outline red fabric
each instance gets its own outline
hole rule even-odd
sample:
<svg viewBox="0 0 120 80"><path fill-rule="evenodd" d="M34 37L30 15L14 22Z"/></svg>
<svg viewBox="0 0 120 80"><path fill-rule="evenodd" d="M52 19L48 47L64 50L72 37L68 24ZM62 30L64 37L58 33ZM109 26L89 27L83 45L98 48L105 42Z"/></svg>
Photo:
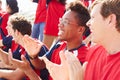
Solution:
<svg viewBox="0 0 120 80"><path fill-rule="evenodd" d="M101 46L96 46L90 49L92 50L89 51L87 56L88 64L86 68L85 75L85 79L83 80L119 80L120 78L120 67L119 69L120 64L119 59L120 61L120 51L118 54L110 55L107 53L105 49Z"/></svg>
<svg viewBox="0 0 120 80"><path fill-rule="evenodd" d="M55 36L58 36L58 28L59 18L63 16L65 9L65 5L62 4L56 0L51 0L51 1L48 5L47 14L46 21L46 25L44 29L44 34Z"/></svg>
<svg viewBox="0 0 120 80"><path fill-rule="evenodd" d="M16 41L12 41L11 50L13 52L17 49L19 45L14 42Z"/></svg>
<svg viewBox="0 0 120 80"><path fill-rule="evenodd" d="M84 1L85 6L89 7L87 6L89 6L89 2L88 1Z"/></svg>
<svg viewBox="0 0 120 80"><path fill-rule="evenodd" d="M39 0L37 7L35 18L34 24L35 23L45 22L46 18L46 11L47 13L46 8L47 10L46 5L46 0Z"/></svg>
<svg viewBox="0 0 120 80"><path fill-rule="evenodd" d="M6 28L8 19L9 18L9 14L8 14L5 12L1 12L0 15L2 18L2 22L0 26L5 35L9 34L8 33ZM1 35L0 34L0 36L1 36ZM0 39L1 39L1 38L0 37Z"/></svg>
<svg viewBox="0 0 120 80"><path fill-rule="evenodd" d="M51 61L55 63L60 64L61 63L60 59L59 54L60 51L66 49L66 42L63 42L60 47L55 50L54 51L51 57ZM87 47L86 46L82 46L82 47L71 50L73 51L69 50L75 54L77 51L78 55L77 56L80 61L80 62L84 63L82 62L85 62L86 58L85 59L87 51ZM52 80L51 76L49 80Z"/></svg>
<svg viewBox="0 0 120 80"><path fill-rule="evenodd" d="M16 41L12 41L12 48L11 46L12 53L14 51L20 46L20 50L21 48L20 53L21 55L25 55L26 53L25 49L24 48L16 43L14 42ZM39 75L40 75L40 70L35 69L34 71ZM31 80L26 76L25 79L27 80Z"/></svg>
<svg viewBox="0 0 120 80"><path fill-rule="evenodd" d="M88 2L92 1L90 2L92 3L94 2L94 0L85 0L83 1L85 5L85 6L89 7L89 5L92 5Z"/></svg>
<svg viewBox="0 0 120 80"><path fill-rule="evenodd" d="M21 55L25 55L26 53L25 49L21 46L18 44L13 40L12 42L11 51L13 52L18 49L19 46L20 48L20 53Z"/></svg>
<svg viewBox="0 0 120 80"><path fill-rule="evenodd" d="M106 59L106 62L104 64L106 65L103 67L103 71L101 73L102 75L101 80L120 80L120 52L117 52L119 53L115 53L114 55L108 55Z"/></svg>
<svg viewBox="0 0 120 80"><path fill-rule="evenodd" d="M97 80L101 77L100 76L101 69L104 64L104 60L105 54L103 53L106 53L105 49L103 47L99 46L94 46L96 47L91 48L87 54L87 58L88 64L86 68L85 77L85 79L83 80Z"/></svg>

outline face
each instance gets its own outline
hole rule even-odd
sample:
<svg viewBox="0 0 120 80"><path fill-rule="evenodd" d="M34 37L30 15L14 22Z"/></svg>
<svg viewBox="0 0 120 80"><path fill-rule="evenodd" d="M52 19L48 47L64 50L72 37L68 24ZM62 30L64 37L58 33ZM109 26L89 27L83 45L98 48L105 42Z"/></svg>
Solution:
<svg viewBox="0 0 120 80"><path fill-rule="evenodd" d="M17 36L16 31L13 30L12 25L9 21L8 21L6 29L7 29L8 33L8 35L12 36L16 42L16 40Z"/></svg>
<svg viewBox="0 0 120 80"><path fill-rule="evenodd" d="M6 12L11 13L11 9L10 9L9 5L6 5Z"/></svg>
<svg viewBox="0 0 120 80"><path fill-rule="evenodd" d="M75 40L73 39L78 38L78 36L81 36L77 33L80 33L78 32L80 28L80 26L78 26L77 21L75 18L76 13L71 11L67 11L63 16L63 17L59 19L59 25L58 23L59 28L58 37L60 40L68 41ZM79 38L80 38L81 37L79 37Z"/></svg>
<svg viewBox="0 0 120 80"><path fill-rule="evenodd" d="M8 32L8 35L12 35L11 36L15 33L14 32L12 28L12 25L8 20L7 25L7 27L6 28Z"/></svg>
<svg viewBox="0 0 120 80"><path fill-rule="evenodd" d="M90 28L92 37L92 41L94 42L101 43L101 41L105 38L105 34L107 29L105 28L108 26L106 20L107 22L107 20L103 18L101 14L100 15L101 4L98 4L94 6L91 12L91 18L87 23L87 24Z"/></svg>

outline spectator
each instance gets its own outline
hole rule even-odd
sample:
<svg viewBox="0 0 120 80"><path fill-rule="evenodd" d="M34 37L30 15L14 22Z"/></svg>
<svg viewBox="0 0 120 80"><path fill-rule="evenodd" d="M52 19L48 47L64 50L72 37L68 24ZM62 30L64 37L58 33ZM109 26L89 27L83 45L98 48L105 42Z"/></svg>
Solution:
<svg viewBox="0 0 120 80"><path fill-rule="evenodd" d="M46 15L47 6L46 5L46 0L39 0L37 7L35 18L35 19L32 31L32 37L40 40L41 42L43 39L43 33L45 25Z"/></svg>
<svg viewBox="0 0 120 80"><path fill-rule="evenodd" d="M91 13L91 18L87 23L87 24L90 28L92 32L91 35L93 43L94 42L98 44L94 46L89 50L87 57L87 63L85 63L82 67L79 63L78 59L73 55L67 52L66 53L66 57L64 56L62 56L61 61L66 63L68 65L61 63L61 65L57 65L53 64L53 62L51 68L50 66L49 65L51 65L48 61L49 60L45 60L46 64L50 67L49 69L49 73L51 71L53 74L56 70L58 73L58 67L61 71L64 67L67 71L68 69L69 80L119 80L120 78L120 67L119 69L120 64L119 59L120 61L120 35L120 9L120 0L97 0L92 4ZM63 78L65 76L62 76L63 73L62 70L60 74L57 73L56 78L61 77ZM54 69L51 69L53 68L52 66L54 65ZM55 79L58 80L60 79ZM83 69L84 67L84 71ZM73 74L74 72L74 76Z"/></svg>
<svg viewBox="0 0 120 80"><path fill-rule="evenodd" d="M20 57L21 55L25 55L27 59L27 57L28 57L25 50L24 49L23 47L22 49L23 43L22 39L25 34L26 34L30 35L31 33L31 23L26 20L23 16L20 16L16 14L15 16L15 14L11 16L10 17L8 21L8 25L7 28L9 35L11 35L12 36L14 40L11 40L11 37L10 40L7 36L4 40L3 38L3 44L7 46L8 47L11 43L11 47L10 46L11 50L14 50L11 48L12 46L13 47L17 49L11 52L13 52L13 57L18 59L22 59ZM25 77L26 77L26 76L23 71L22 71L19 69L15 67L15 69L13 70L7 70L3 69L5 70L1 69L0 72L0 78L3 78L11 80L20 80ZM0 51L0 56L2 60L0 60L6 63L10 66L11 66L11 65L8 60L8 54L5 52L1 50ZM45 55L42 53L45 53L47 50L47 48L43 45L41 48L39 56ZM31 64L31 67L35 70L38 75L40 74L40 71L36 69L34 69L34 68ZM29 78L26 78L26 80L29 80ZM16 46L15 44L16 42ZM13 65L12 67L14 67ZM42 69L41 71L43 71ZM13 76L14 74L14 78ZM45 80L47 80L46 78Z"/></svg>
<svg viewBox="0 0 120 80"><path fill-rule="evenodd" d="M0 40L7 36L8 34L7 30L6 29L7 23L9 16L18 12L19 11L18 4L16 0L6 0L6 12L1 12L0 15ZM3 47L1 48L5 51L7 51L9 50L5 47Z"/></svg>
<svg viewBox="0 0 120 80"><path fill-rule="evenodd" d="M59 17L60 19L63 15L65 11L65 1L67 0L49 0L51 1L47 0L48 1L47 4L48 4L47 9L46 19L46 23L44 31L43 43L45 43L48 47L49 48L50 48L54 40L56 40L56 39L58 36L58 29Z"/></svg>
<svg viewBox="0 0 120 80"><path fill-rule="evenodd" d="M80 1L74 1L76 2L72 2L68 4L67 4L66 8L67 10L63 16L64 17L60 18L58 26L59 26L58 38L58 42L47 52L45 57L46 57L52 62L57 64L61 64L60 58L59 55L60 51L62 51L66 50L71 52L78 58L81 63L81 64L85 62L86 55L87 51L87 48L83 42L82 39L86 29L87 28L86 23L90 18L89 12L88 11L86 7L82 5ZM29 37L27 36L25 36L24 39L24 43L25 47L24 48L28 51L29 57L32 63L36 68L36 69L40 69L46 66L45 65L45 64L41 62L43 61L42 59L37 57L37 55L40 49L41 45L39 45ZM34 73L29 66L29 64L23 55L22 57L21 57L23 61L19 61L10 58L10 62L14 65L18 67L24 71L29 77L32 80L38 80L41 78L35 74L31 74L30 72L32 72ZM68 78L58 77L59 79L68 80ZM67 75L65 75L67 71L65 71L64 74L60 74L60 75L65 76ZM50 80L52 80L51 76L49 79ZM54 78L53 76L53 80L56 80ZM25 65L24 63L25 61ZM24 66L21 66L22 65ZM59 70L58 71L59 73Z"/></svg>

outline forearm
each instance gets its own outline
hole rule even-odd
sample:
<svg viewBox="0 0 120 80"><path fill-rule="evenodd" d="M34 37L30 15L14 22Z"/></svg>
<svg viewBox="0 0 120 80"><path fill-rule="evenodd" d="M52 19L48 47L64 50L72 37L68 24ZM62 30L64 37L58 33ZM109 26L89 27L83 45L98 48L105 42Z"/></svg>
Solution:
<svg viewBox="0 0 120 80"><path fill-rule="evenodd" d="M13 70L8 70L0 69L0 78L4 78L8 79L9 75Z"/></svg>
<svg viewBox="0 0 120 80"><path fill-rule="evenodd" d="M2 40L0 40L0 47L4 46L2 42Z"/></svg>
<svg viewBox="0 0 120 80"><path fill-rule="evenodd" d="M24 72L23 72L18 69L14 70L2 70L4 69L0 70L0 78L4 78L8 80L21 80L24 76L25 78L25 76Z"/></svg>

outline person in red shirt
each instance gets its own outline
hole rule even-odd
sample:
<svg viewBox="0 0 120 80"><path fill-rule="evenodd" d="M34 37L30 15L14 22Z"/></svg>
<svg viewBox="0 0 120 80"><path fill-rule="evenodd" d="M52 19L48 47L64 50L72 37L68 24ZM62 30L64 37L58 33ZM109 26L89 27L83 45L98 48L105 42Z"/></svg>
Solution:
<svg viewBox="0 0 120 80"><path fill-rule="evenodd" d="M7 36L8 34L6 27L7 27L7 23L9 16L14 14L18 12L19 12L18 4L16 0L6 0L6 11L1 11L0 14L0 40L1 40ZM8 49L4 46L2 48L4 51L8 52Z"/></svg>
<svg viewBox="0 0 120 80"><path fill-rule="evenodd" d="M15 15L12 15L9 17L7 29L10 36L5 38L1 41L0 40L0 44L1 44L9 48L13 54L13 57L16 59L21 60L21 56L20 58L21 55L25 55L28 60L30 61L28 57L27 53L23 47L22 48L23 44L23 40L22 39L26 34L30 36L31 34L31 28L32 26L30 22L24 17L18 14L13 14ZM28 76L27 78L26 75L25 76L24 72L10 64L9 60L8 59L8 53L4 51L1 48L0 51L0 56L1 62L3 62L7 64L8 66L13 67L14 67L14 69L6 68L11 70L9 70L4 69L2 69L7 67L3 67L1 70L0 68L0 78L3 78L13 80L19 80L23 78L26 78L24 79L29 80ZM41 46L40 54L37 55L39 56L43 56L45 52L49 51L48 50L46 46L44 45ZM45 71L45 69L41 70L41 71L37 69L34 68L34 65L33 67L31 63L31 66L34 71L39 75L43 77L45 73L44 72L43 76L41 72ZM47 77L44 77L45 80L47 80ZM14 74L14 78L13 76Z"/></svg>
<svg viewBox="0 0 120 80"><path fill-rule="evenodd" d="M92 38L90 39L100 45L97 45L92 48L91 49L89 53L90 53L87 58L88 62L87 67L86 65L85 75L84 79L87 80L116 80L120 79L120 69L118 68L120 64L119 60L120 58L119 37L120 39L119 34L120 36L119 27L120 27L119 22L120 18L119 17L119 12L120 12L118 8L120 8L120 6L118 6L120 3L120 1L118 0L107 0L103 1L95 1L92 6L91 13L91 19L88 21L87 26L88 24L92 32L91 34Z"/></svg>
<svg viewBox="0 0 120 80"><path fill-rule="evenodd" d="M87 51L87 47L86 46L83 42L83 35L88 27L87 28L86 23L90 18L90 16L88 11L86 7L79 1L75 1L75 2L68 3L66 6L66 11L62 18L59 19L59 25L58 23L59 28L58 37L58 41L53 46L45 55L50 61L57 64L61 64L60 56L60 51L69 51L73 53L79 60L80 61L79 63L83 64L85 61ZM42 61L44 60L41 61L41 56L40 58L36 55L39 53L40 47L41 45L37 43L29 37L27 36L25 36L24 39L24 45L26 45L25 48L28 51L29 57L32 63L36 68L36 69L40 69L44 68L46 64ZM29 64L26 63L27 61L26 61L24 56L22 56L21 59L27 64L24 64L24 66L21 66L24 62L15 60L16 59L10 59L11 63L16 66L23 70L28 76L31 80L37 80L41 78L39 77L35 77L36 74L31 75L31 69L29 69L30 67L28 66ZM49 76L49 80L55 80L54 77ZM60 77L59 77L60 79L67 80L66 78ZM63 72L66 73L66 71ZM34 44L34 48L33 46ZM61 73L60 75L62 75Z"/></svg>
<svg viewBox="0 0 120 80"><path fill-rule="evenodd" d="M43 41L43 33L45 25L46 18L47 8L46 0L38 0L36 13L34 23L32 30L32 34L31 35L32 37L40 40L41 41ZM33 0L33 1L34 1L35 0Z"/></svg>
<svg viewBox="0 0 120 80"><path fill-rule="evenodd" d="M48 46L49 49L54 41L54 39L55 41L58 36L58 34L59 28L58 30L59 17L60 19L63 15L65 11L65 1L67 0L49 0L51 1L47 0L49 1L47 8L46 20L46 24L44 29L44 33L43 42L44 43Z"/></svg>
<svg viewBox="0 0 120 80"><path fill-rule="evenodd" d="M87 54L87 58L86 56L87 62L83 64L85 65L83 66L81 66L81 65L76 57L72 54L69 53L71 52L64 52L67 53L63 56L61 56L61 61L62 61L61 65L57 65L52 63L52 66L49 65L51 65L49 61L47 60L44 61L48 63L47 64L49 71L52 74L54 74L56 70L57 71L57 75L53 76L56 77L56 80L59 80L58 77L62 77L63 78L64 76L60 74L64 74L64 75L66 74L61 71L65 70L68 71L67 78L68 76L69 80L119 80L120 78L120 67L119 69L120 63L120 40L120 9L120 0L94 0L96 1L92 4L91 13L91 18L87 23L87 24L90 28L92 32L91 35L91 39L96 45L90 48ZM58 70L62 72L60 73L58 73Z"/></svg>
<svg viewBox="0 0 120 80"><path fill-rule="evenodd" d="M0 21L0 35L2 39L4 37L8 34L6 29L8 18L9 16L13 14L18 12L19 11L18 4L16 0L11 0L13 1L9 0L6 0L6 11L4 11L0 12L0 18L1 16Z"/></svg>

